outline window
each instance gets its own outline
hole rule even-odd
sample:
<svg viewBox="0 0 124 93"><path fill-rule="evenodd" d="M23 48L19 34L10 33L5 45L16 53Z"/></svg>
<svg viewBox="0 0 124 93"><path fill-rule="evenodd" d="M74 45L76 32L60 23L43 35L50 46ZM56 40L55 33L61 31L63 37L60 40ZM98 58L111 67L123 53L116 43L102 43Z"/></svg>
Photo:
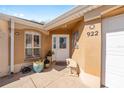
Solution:
<svg viewBox="0 0 124 93"><path fill-rule="evenodd" d="M78 49L78 42L79 36L79 32L77 31L78 32L73 32L72 37L72 47L76 49Z"/></svg>
<svg viewBox="0 0 124 93"><path fill-rule="evenodd" d="M41 47L40 42L40 38L41 38L39 33L31 32L26 32L25 35L25 57L28 58L40 57L40 51Z"/></svg>

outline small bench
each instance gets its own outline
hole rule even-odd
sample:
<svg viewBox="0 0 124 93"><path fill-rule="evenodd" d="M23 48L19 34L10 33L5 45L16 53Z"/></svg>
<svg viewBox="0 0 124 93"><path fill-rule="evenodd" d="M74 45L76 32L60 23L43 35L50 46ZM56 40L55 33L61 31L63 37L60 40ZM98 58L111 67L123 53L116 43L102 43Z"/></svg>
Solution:
<svg viewBox="0 0 124 93"><path fill-rule="evenodd" d="M67 65L67 66L69 69L69 75L78 76L79 76L79 68L77 62L70 58L68 59L66 59Z"/></svg>

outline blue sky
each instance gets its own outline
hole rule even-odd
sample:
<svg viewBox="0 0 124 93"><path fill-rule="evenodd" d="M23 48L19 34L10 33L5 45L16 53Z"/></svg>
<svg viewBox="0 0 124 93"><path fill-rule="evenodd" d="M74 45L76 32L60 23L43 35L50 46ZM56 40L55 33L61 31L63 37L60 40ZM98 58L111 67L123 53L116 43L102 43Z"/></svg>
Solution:
<svg viewBox="0 0 124 93"><path fill-rule="evenodd" d="M71 5L38 5L40 6L36 5L19 5L21 6L17 5L0 5L0 12L3 13L19 17L27 19L36 21L40 22L43 21L47 22L53 19L67 11L73 8L75 6Z"/></svg>

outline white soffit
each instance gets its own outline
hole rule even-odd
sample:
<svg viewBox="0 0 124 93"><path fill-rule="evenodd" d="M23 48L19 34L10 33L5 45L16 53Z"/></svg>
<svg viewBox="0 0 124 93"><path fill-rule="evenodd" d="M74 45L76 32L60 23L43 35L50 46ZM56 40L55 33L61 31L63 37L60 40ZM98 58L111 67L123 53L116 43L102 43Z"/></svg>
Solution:
<svg viewBox="0 0 124 93"><path fill-rule="evenodd" d="M88 21L98 18L99 18L104 14L118 8L122 6L119 5L103 5L105 6L101 6L101 7L88 12L84 14L84 20L85 22Z"/></svg>
<svg viewBox="0 0 124 93"><path fill-rule="evenodd" d="M53 20L45 25L44 26L45 29L48 30L52 29L56 27L64 24L71 21L81 17L83 17L84 13L85 13L94 9L103 6L101 5L81 5L79 6L78 6L67 12Z"/></svg>

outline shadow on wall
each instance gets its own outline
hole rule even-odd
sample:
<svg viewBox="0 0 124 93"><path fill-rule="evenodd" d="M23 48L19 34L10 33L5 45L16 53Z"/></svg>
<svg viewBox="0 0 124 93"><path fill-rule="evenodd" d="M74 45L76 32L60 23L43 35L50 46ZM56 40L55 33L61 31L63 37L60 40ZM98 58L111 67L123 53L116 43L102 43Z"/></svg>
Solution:
<svg viewBox="0 0 124 93"><path fill-rule="evenodd" d="M79 31L79 37L77 41L78 43L78 48L75 48L75 49L72 47L71 55L72 59L74 59L77 63L78 61L78 64L81 70L83 70L83 71L92 75L94 75L100 77L100 73L101 69L100 70L101 62L101 19L96 19L98 20L94 20L89 22L84 23L83 21L78 23L73 30L72 33L76 31ZM90 26L95 26L94 29L90 29ZM96 36L96 31L98 31L97 35ZM90 35L88 34L89 32L90 34ZM71 45L72 46L72 42ZM71 37L72 39L72 36Z"/></svg>
<svg viewBox="0 0 124 93"><path fill-rule="evenodd" d="M84 66L84 64L85 60L84 62L85 58L83 53L85 53L81 51L83 51L83 46L81 49L80 47L81 45L84 46L84 45L83 41L82 43L79 42L82 40L83 40L82 37L84 26L82 22L83 21L79 21L72 30L71 33L71 45L70 43L71 51L71 58L77 62L79 66L79 68L83 68ZM76 37L75 35L77 31L78 33L78 34ZM76 41L72 41L75 39L77 39ZM81 56L81 61L80 59ZM77 43L75 42L77 41ZM80 74L80 71L79 72Z"/></svg>

